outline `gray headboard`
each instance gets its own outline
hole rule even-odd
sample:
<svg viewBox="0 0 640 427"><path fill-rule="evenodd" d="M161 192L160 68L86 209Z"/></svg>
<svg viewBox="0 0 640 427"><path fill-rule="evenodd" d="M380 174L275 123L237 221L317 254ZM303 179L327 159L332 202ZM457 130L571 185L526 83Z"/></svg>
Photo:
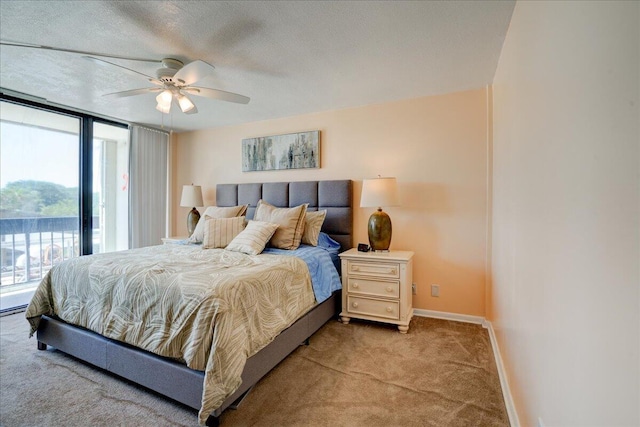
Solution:
<svg viewBox="0 0 640 427"><path fill-rule="evenodd" d="M309 203L308 210L312 211L321 210L327 210L327 215L321 230L341 244L341 251L352 248L353 225L352 180L330 180L328 181L313 181L262 183L218 184L216 188L216 206L232 206L248 204L247 218L252 220L258 200L263 199L276 207L294 207L304 203Z"/></svg>

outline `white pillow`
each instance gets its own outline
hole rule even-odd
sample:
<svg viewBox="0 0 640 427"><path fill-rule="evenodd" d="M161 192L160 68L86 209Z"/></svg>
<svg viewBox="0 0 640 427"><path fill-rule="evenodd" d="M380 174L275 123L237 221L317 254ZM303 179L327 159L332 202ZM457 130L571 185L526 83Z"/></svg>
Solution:
<svg viewBox="0 0 640 427"><path fill-rule="evenodd" d="M260 221L255 221L251 220L243 231L238 234L227 246L225 249L230 251L241 252L250 255L257 255L263 251L267 243L278 227L278 224L271 223Z"/></svg>
<svg viewBox="0 0 640 427"><path fill-rule="evenodd" d="M246 212L248 205L238 205L240 206L225 207L209 206L199 220L193 233L188 241L192 243L199 243L203 241L204 237L204 229L205 217L208 216L212 218L229 218L243 216Z"/></svg>
<svg viewBox="0 0 640 427"><path fill-rule="evenodd" d="M224 248L245 228L245 217L221 218L212 218L207 215L205 218L204 230L203 249Z"/></svg>
<svg viewBox="0 0 640 427"><path fill-rule="evenodd" d="M318 240L321 229L327 213L326 209L321 211L308 211L306 212L304 232L302 236L301 243L314 246L318 246Z"/></svg>

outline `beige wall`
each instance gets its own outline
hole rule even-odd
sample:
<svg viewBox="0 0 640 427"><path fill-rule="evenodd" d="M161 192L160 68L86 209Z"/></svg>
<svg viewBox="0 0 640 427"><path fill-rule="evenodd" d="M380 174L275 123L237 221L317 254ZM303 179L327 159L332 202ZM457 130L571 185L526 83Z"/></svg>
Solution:
<svg viewBox="0 0 640 427"><path fill-rule="evenodd" d="M418 287L418 295L414 296L414 306L418 308L485 316L485 274L487 234L487 90L482 89L464 92L307 115L179 134L173 140L173 201L172 230L175 235L186 234L185 220L188 209L178 207L181 185L193 182L202 185L206 204L215 203L215 185L219 183L330 179L354 179L355 208L354 213L355 242L368 242L366 224L372 209L359 207L361 179L378 176L397 176L402 206L388 209L393 225L392 249L414 250L414 280ZM321 130L321 169L310 170L258 172L241 173L241 142L243 138L317 129ZM430 284L440 284L440 298L430 297Z"/></svg>
<svg viewBox="0 0 640 427"><path fill-rule="evenodd" d="M493 276L492 311L493 323L522 425L536 426L540 417L545 426L640 426L640 264L639 85L639 2L517 2L494 81L492 270Z"/></svg>

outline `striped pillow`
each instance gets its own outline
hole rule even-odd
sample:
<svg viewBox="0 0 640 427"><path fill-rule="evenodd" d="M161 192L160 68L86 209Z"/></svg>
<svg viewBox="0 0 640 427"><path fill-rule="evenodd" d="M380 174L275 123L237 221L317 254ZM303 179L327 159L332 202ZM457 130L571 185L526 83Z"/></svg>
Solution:
<svg viewBox="0 0 640 427"><path fill-rule="evenodd" d="M304 234L303 232L301 243L313 246L318 246L318 240L322 225L323 225L327 212L325 209L321 211L312 211L314 212L306 211Z"/></svg>
<svg viewBox="0 0 640 427"><path fill-rule="evenodd" d="M195 229L188 241L192 243L199 243L203 241L204 237L204 229L205 217L208 216L212 218L228 218L245 215L248 205L237 205L239 206L225 207L211 206L207 207L197 224Z"/></svg>
<svg viewBox="0 0 640 427"><path fill-rule="evenodd" d="M278 224L260 221L249 221L245 229L241 232L229 243L225 249L230 251L241 252L250 255L257 255L263 251L267 243L278 227Z"/></svg>
<svg viewBox="0 0 640 427"><path fill-rule="evenodd" d="M205 215L203 249L220 248L225 248L245 227L245 218L244 216L229 218L214 218Z"/></svg>
<svg viewBox="0 0 640 427"><path fill-rule="evenodd" d="M261 199L258 202L254 215L255 220L273 223L277 223L279 226L269 242L270 246L282 249L297 249L300 245L305 223L305 216L308 204L304 204L291 208L278 208L268 203Z"/></svg>

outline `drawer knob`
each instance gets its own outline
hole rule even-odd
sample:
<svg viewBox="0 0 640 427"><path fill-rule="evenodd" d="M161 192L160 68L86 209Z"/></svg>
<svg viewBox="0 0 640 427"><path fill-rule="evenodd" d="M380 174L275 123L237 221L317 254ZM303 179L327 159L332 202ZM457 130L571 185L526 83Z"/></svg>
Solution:
<svg viewBox="0 0 640 427"><path fill-rule="evenodd" d="M396 269L391 269L390 272L390 274L396 274Z"/></svg>
<svg viewBox="0 0 640 427"><path fill-rule="evenodd" d="M353 266L352 269L354 271L359 271L359 267L355 266Z"/></svg>
<svg viewBox="0 0 640 427"><path fill-rule="evenodd" d="M357 302L353 302L352 304L353 308L357 308L358 307L358 303Z"/></svg>
<svg viewBox="0 0 640 427"><path fill-rule="evenodd" d="M359 288L359 284L358 283L354 283L353 286L355 288Z"/></svg>
<svg viewBox="0 0 640 427"><path fill-rule="evenodd" d="M392 292L393 290L394 289L390 286L389 286L386 288L387 292Z"/></svg>
<svg viewBox="0 0 640 427"><path fill-rule="evenodd" d="M391 307L387 307L386 310L389 314L390 313L392 312L392 308Z"/></svg>

